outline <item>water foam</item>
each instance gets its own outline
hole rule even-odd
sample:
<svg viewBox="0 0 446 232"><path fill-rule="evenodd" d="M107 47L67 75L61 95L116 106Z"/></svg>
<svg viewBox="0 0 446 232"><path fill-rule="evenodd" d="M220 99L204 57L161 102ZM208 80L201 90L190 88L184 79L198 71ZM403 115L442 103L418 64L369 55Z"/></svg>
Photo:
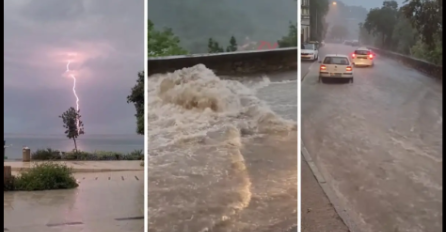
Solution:
<svg viewBox="0 0 446 232"><path fill-rule="evenodd" d="M199 231L212 226L247 206L251 197L250 188L250 181L240 149L243 145L240 138L245 135L253 135L286 133L296 129L296 123L282 118L276 114L262 101L255 96L257 90L266 86L271 82L265 76L259 84L245 85L235 80L222 80L202 64L191 67L164 74L157 74L148 78L148 101L146 110L148 110L149 174L149 227L164 231L174 228L187 228Z"/></svg>

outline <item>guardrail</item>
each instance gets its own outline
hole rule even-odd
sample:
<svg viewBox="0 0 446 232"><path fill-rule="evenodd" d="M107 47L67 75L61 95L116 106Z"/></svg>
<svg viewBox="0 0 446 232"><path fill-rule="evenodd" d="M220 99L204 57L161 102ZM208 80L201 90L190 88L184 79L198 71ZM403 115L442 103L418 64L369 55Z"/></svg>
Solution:
<svg viewBox="0 0 446 232"><path fill-rule="evenodd" d="M176 70L200 64L204 65L219 75L241 75L259 73L268 73L282 71L297 70L297 47L292 48L283 48L268 50L245 51L225 53L199 54L190 55L149 58L148 61L147 75L150 76L154 74L161 73L172 72Z"/></svg>
<svg viewBox="0 0 446 232"><path fill-rule="evenodd" d="M366 46L376 53L382 55L398 60L407 65L416 69L417 70L439 79L442 80L442 66L437 65L411 56L401 54L393 52L380 49L375 47L370 46Z"/></svg>

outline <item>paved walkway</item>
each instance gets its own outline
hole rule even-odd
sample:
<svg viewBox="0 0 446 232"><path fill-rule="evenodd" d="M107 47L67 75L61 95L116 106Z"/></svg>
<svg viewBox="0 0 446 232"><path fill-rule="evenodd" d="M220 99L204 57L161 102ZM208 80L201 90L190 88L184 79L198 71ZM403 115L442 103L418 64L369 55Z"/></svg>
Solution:
<svg viewBox="0 0 446 232"><path fill-rule="evenodd" d="M133 171L130 172L75 173L75 177L80 183L78 188L70 190L59 190L28 192L4 192L4 231L19 232L27 231L40 232L76 232L116 232L129 231L142 232L144 228L144 171Z"/></svg>
<svg viewBox="0 0 446 232"><path fill-rule="evenodd" d="M144 167L141 165L141 161L52 161L52 162L64 164L72 168L73 172L102 172L123 171L144 171ZM19 171L28 169L41 161L24 162L18 161L12 161L8 162L4 162L4 166L11 166L12 171Z"/></svg>
<svg viewBox="0 0 446 232"><path fill-rule="evenodd" d="M337 213L322 189L317 180L314 176L308 164L302 156L301 169L302 167L301 174L302 175L301 182L302 182L301 189L302 193L301 198L302 199L301 216L302 232L348 232L349 230Z"/></svg>

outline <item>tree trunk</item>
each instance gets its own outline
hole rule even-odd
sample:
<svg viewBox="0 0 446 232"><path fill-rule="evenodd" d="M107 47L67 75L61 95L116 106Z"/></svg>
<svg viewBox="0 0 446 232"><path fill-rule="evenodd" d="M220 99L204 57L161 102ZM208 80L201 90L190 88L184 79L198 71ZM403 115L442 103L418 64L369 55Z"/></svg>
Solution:
<svg viewBox="0 0 446 232"><path fill-rule="evenodd" d="M77 152L77 146L76 139L74 137L73 139L75 147L75 152Z"/></svg>

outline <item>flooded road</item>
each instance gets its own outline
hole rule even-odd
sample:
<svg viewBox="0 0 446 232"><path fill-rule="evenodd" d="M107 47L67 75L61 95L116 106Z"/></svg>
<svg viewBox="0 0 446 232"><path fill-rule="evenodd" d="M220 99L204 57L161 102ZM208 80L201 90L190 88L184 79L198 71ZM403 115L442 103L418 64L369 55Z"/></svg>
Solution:
<svg viewBox="0 0 446 232"><path fill-rule="evenodd" d="M315 160L320 169L342 203L343 207L357 227L367 232L384 231L414 232L423 231L442 232L442 87L441 83L393 60L378 55L372 68L354 68L355 82L352 84L317 84L318 64L314 64L302 84L302 134L304 144ZM350 54L355 48L340 45L327 44L321 51L320 57L327 53Z"/></svg>
<svg viewBox="0 0 446 232"><path fill-rule="evenodd" d="M296 120L297 96L296 73L266 77L221 79L210 70L200 64L177 72L149 77L149 100L148 104L149 116L149 181L149 231L268 231L283 231L296 224L297 208L297 131Z"/></svg>

